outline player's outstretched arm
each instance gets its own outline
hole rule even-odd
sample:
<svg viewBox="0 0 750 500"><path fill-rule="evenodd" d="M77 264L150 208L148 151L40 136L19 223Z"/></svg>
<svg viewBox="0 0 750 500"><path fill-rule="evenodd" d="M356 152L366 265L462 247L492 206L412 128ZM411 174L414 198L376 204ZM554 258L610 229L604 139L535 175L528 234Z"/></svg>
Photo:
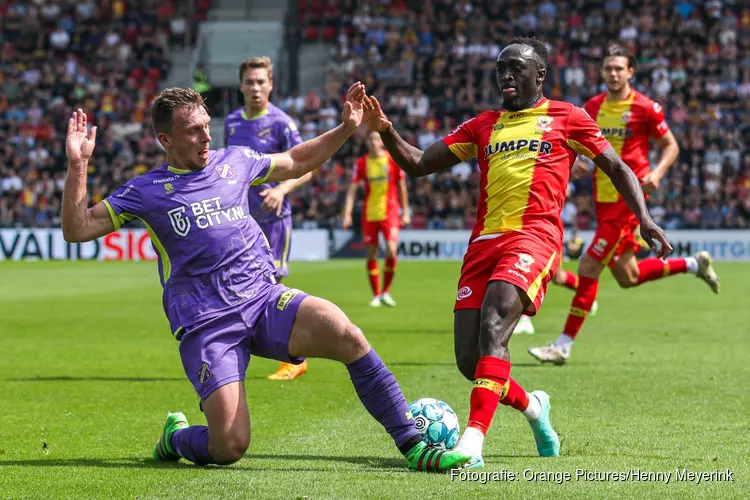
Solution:
<svg viewBox="0 0 750 500"><path fill-rule="evenodd" d="M365 97L365 87L358 81L349 88L342 116L342 123L335 128L321 135L296 146L284 153L270 155L274 162L275 167L269 176L266 182L275 182L299 178L321 166L331 158L354 132L362 122L363 112L363 101Z"/></svg>
<svg viewBox="0 0 750 500"><path fill-rule="evenodd" d="M666 258L673 250L661 228L651 219L639 181L633 172L623 161L611 146L593 159L594 163L608 176L629 207L639 219L642 236L652 249L657 249L654 240L660 241L661 247L658 251L658 256Z"/></svg>
<svg viewBox="0 0 750 500"><path fill-rule="evenodd" d="M368 96L365 101L365 123L370 129L379 133L387 150L393 159L402 170L412 177L421 177L450 168L461 161L449 148L443 141L437 141L427 148L424 152L419 149L408 144L396 131L384 113L377 99L373 96Z"/></svg>
<svg viewBox="0 0 750 500"><path fill-rule="evenodd" d="M86 116L82 110L78 109L69 120L66 139L66 155L68 159L68 166L63 195L62 206L62 228L64 239L69 242L83 242L92 240L112 232L115 228L106 206L102 202L98 203L91 209L87 208L88 204L86 186L88 163L94 149L97 127L93 127L87 133Z"/></svg>

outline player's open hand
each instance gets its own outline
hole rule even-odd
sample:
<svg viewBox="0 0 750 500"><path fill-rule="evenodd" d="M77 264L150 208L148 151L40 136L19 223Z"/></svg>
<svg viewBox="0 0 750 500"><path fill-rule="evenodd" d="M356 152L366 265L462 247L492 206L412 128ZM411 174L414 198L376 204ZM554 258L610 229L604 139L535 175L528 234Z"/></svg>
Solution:
<svg viewBox="0 0 750 500"><path fill-rule="evenodd" d="M643 177L642 182L642 188L644 193L647 194L651 193L655 191L659 188L661 177L657 171L651 171Z"/></svg>
<svg viewBox="0 0 750 500"><path fill-rule="evenodd" d="M94 150L97 127L93 126L90 130L87 130L87 119L86 115L81 109L77 109L72 115L68 123L66 142L66 155L69 162L84 162L89 160Z"/></svg>
<svg viewBox="0 0 750 500"><path fill-rule="evenodd" d="M649 217L647 219L640 222L640 230L642 238L644 239L651 249L656 251L657 258L665 258L672 253L673 249L666 237L666 236L662 229ZM659 249L655 243L655 240L659 242Z"/></svg>
<svg viewBox="0 0 750 500"><path fill-rule="evenodd" d="M264 190L259 193L259 195L264 198L261 206L265 212L275 212L277 216L280 216L283 208L283 203L285 195L282 189L281 190L278 186L273 188Z"/></svg>
<svg viewBox="0 0 750 500"><path fill-rule="evenodd" d="M356 82L348 90L346 100L342 114L342 122L353 131L362 123L364 112L364 100L366 96L365 87L361 82Z"/></svg>
<svg viewBox="0 0 750 500"><path fill-rule="evenodd" d="M380 105L379 101L373 96L367 96L365 100L364 107L365 111L363 121L370 130L377 132L385 132L393 125L387 118Z"/></svg>

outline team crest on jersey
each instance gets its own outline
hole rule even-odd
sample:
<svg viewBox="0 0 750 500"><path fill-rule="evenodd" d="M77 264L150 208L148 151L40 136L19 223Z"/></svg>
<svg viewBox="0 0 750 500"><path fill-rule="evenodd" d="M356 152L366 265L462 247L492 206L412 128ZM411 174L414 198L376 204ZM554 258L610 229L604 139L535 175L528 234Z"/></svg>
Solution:
<svg viewBox="0 0 750 500"><path fill-rule="evenodd" d="M224 179L230 179L234 177L235 173L230 165L226 163L216 167L220 177Z"/></svg>
<svg viewBox="0 0 750 500"><path fill-rule="evenodd" d="M622 121L626 123L629 123L631 119L632 115L632 112L630 111L626 111L622 113Z"/></svg>
<svg viewBox="0 0 750 500"><path fill-rule="evenodd" d="M544 132L548 132L552 131L551 124L553 120L553 117L547 116L538 116L537 119L538 123L535 127L536 130L539 130Z"/></svg>
<svg viewBox="0 0 750 500"><path fill-rule="evenodd" d="M518 262L513 266L525 273L529 273L531 270L531 266L534 262L534 258L529 255L521 252L518 256L519 258Z"/></svg>

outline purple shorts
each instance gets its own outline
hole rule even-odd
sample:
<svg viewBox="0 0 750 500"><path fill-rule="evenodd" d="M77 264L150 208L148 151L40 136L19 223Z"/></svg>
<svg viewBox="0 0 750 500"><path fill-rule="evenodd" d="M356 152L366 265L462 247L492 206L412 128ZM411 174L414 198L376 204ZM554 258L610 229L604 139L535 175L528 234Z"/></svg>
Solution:
<svg viewBox="0 0 750 500"><path fill-rule="evenodd" d="M273 256L276 269L275 275L276 279L288 276L288 261L291 244L292 221L290 216L285 217L274 221L259 224L270 246Z"/></svg>
<svg viewBox="0 0 750 500"><path fill-rule="evenodd" d="M244 380L251 354L274 360L299 364L303 362L305 358L291 358L287 349L292 327L300 304L308 295L296 289L291 289L280 284L264 284L256 294L231 312L195 325L188 329L180 341L179 351L186 374L202 401L221 386L237 381Z"/></svg>

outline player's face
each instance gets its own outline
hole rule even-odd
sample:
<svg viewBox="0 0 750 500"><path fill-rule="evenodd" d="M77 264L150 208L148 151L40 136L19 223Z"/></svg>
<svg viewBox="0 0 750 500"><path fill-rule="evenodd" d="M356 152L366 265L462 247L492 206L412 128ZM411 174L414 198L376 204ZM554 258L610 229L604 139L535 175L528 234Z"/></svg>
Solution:
<svg viewBox="0 0 750 500"><path fill-rule="evenodd" d="M628 66L628 58L624 56L611 56L604 59L601 70L601 75L607 87L610 92L620 92L630 79L634 75L635 69Z"/></svg>
<svg viewBox="0 0 750 500"><path fill-rule="evenodd" d="M273 86L273 82L269 77L268 70L263 68L249 68L244 73L240 87L245 103L249 105L258 112L263 110L267 107Z"/></svg>
<svg viewBox="0 0 750 500"><path fill-rule="evenodd" d="M371 155L375 155L380 156L384 151L384 145L379 133L375 133L373 132L368 135L366 140L366 144L368 151Z"/></svg>
<svg viewBox="0 0 750 500"><path fill-rule="evenodd" d="M209 145L211 140L210 131L210 118L203 106L196 106L191 108L181 108L173 110L171 134L160 134L159 138L167 151L170 161L175 168L195 170L205 167L208 162Z"/></svg>
<svg viewBox="0 0 750 500"><path fill-rule="evenodd" d="M496 80L502 94L504 108L510 110L524 109L533 106L542 95L542 84L547 71L539 67L533 49L525 45L513 44L505 48L498 56L496 64Z"/></svg>

